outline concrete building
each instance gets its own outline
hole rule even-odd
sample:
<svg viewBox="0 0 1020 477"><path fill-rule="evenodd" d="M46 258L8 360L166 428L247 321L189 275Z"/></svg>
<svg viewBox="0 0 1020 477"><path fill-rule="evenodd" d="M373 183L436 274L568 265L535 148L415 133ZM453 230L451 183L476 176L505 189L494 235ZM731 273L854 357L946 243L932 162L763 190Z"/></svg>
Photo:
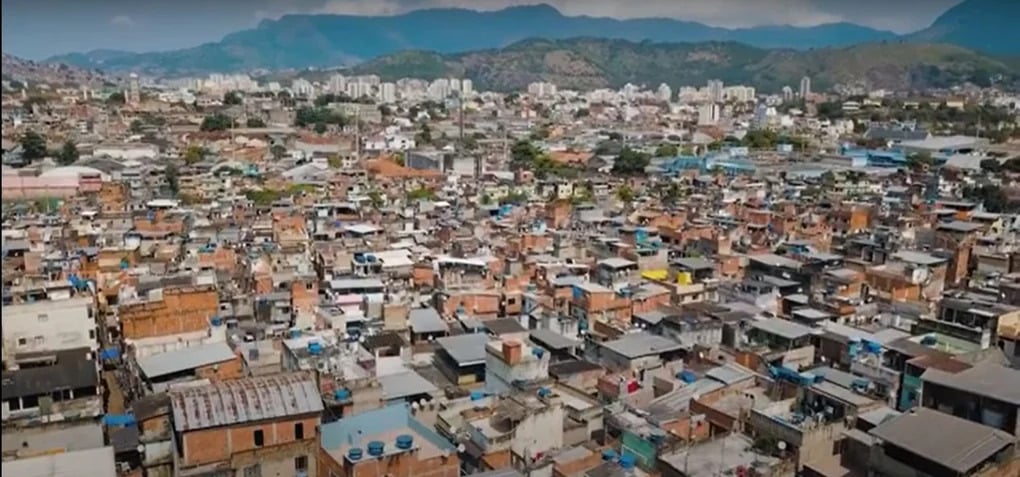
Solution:
<svg viewBox="0 0 1020 477"><path fill-rule="evenodd" d="M322 426L318 458L321 471L320 475L341 477L460 477L460 461L455 448L432 429L416 419L404 405L382 407L377 410L365 412Z"/></svg>
<svg viewBox="0 0 1020 477"><path fill-rule="evenodd" d="M323 404L315 381L307 374L295 373L253 378L246 378L203 386L186 388L171 393L175 451L174 458L175 476L206 475L210 472L228 472L246 476L263 475L294 475L306 477L317 477L318 432Z"/></svg>
<svg viewBox="0 0 1020 477"><path fill-rule="evenodd" d="M486 345L485 372L486 389L493 393L503 393L508 391L513 387L541 381L548 379L551 353L540 347L528 345L516 340L491 341Z"/></svg>
<svg viewBox="0 0 1020 477"><path fill-rule="evenodd" d="M3 323L3 341L5 353L26 353L87 348L93 352L98 349L97 330L92 297L76 297L64 300L50 300L6 306L2 307Z"/></svg>

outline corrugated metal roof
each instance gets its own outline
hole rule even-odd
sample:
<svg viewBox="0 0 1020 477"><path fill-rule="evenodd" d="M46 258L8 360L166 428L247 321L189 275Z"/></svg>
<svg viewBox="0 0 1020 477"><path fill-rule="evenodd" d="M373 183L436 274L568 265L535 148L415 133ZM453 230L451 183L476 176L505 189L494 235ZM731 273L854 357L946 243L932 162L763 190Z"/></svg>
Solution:
<svg viewBox="0 0 1020 477"><path fill-rule="evenodd" d="M153 355L138 359L137 363L144 376L151 379L205 366L228 361L235 357L233 350L224 342L217 342L194 347L190 347Z"/></svg>
<svg viewBox="0 0 1020 477"><path fill-rule="evenodd" d="M1013 436L1005 432L947 414L925 408L918 408L912 412L886 421L870 431L871 435L919 456L928 459L956 472L967 473L1004 448L1014 442Z"/></svg>
<svg viewBox="0 0 1020 477"><path fill-rule="evenodd" d="M96 449L82 450L3 462L2 467L2 474L21 477L65 477L78 476L101 477L113 477L117 476L113 447L102 447Z"/></svg>
<svg viewBox="0 0 1020 477"><path fill-rule="evenodd" d="M323 406L317 386L311 376L303 373L293 373L226 381L205 386L183 389L170 394L175 428L179 432L231 425L247 422L322 412Z"/></svg>

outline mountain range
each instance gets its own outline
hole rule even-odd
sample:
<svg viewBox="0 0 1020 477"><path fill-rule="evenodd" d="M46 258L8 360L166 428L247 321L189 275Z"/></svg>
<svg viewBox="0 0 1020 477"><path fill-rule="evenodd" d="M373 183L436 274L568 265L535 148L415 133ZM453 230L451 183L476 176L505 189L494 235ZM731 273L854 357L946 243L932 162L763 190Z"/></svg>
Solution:
<svg viewBox="0 0 1020 477"><path fill-rule="evenodd" d="M901 38L893 33L846 23L837 23L808 27L770 26L736 29L713 27L694 22L660 18L622 20L584 16L567 16L548 5L522 6L487 12L452 8L419 10L391 16L317 15L287 15L275 20L263 20L257 27L229 34L220 41L180 50L143 53L103 50L52 57L47 61L108 70L127 70L167 74L191 74L262 69L295 69L348 66L402 51L423 50L446 54L505 47L527 39L555 40L581 37L660 42L740 42L758 48L807 50L897 40L951 43L993 54L1020 54L1020 30L1013 25L1020 16L1020 0L966 0L937 19L930 28Z"/></svg>
<svg viewBox="0 0 1020 477"><path fill-rule="evenodd" d="M561 40L527 40L503 48L446 55L434 52L406 51L384 56L350 68L350 74L377 74L386 81L411 76L427 79L446 77L471 78L477 88L500 91L520 90L535 81L548 81L565 88L586 90L607 87L615 88L630 83L654 87L662 82L673 86L703 84L712 78L728 83L750 84L767 91L776 91L785 86L798 87L801 77L810 76L817 91L838 84L901 90L951 86L966 81L987 85L991 80L1015 82L1020 76L1018 64L1002 61L955 45L916 43L901 41L802 51L787 49L761 49L734 42L668 43L636 42L590 38Z"/></svg>

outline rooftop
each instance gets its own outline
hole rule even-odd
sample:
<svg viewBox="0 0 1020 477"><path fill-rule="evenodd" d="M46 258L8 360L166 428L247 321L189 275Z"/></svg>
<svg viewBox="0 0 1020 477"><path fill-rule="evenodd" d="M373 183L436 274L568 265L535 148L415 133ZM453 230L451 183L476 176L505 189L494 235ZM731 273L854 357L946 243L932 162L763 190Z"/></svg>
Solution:
<svg viewBox="0 0 1020 477"><path fill-rule="evenodd" d="M683 347L680 343L658 335L655 335L644 332L624 335L616 340L604 343L603 346L626 358L631 359L668 352L681 350Z"/></svg>
<svg viewBox="0 0 1020 477"><path fill-rule="evenodd" d="M142 374L150 380L160 377L232 360L237 356L226 342L216 342L148 356L138 359L137 364Z"/></svg>
<svg viewBox="0 0 1020 477"><path fill-rule="evenodd" d="M175 428L178 432L190 431L307 414L316 414L324 410L318 387L311 376L303 373L290 373L225 381L203 386L185 388L171 392L172 415Z"/></svg>
<svg viewBox="0 0 1020 477"><path fill-rule="evenodd" d="M869 434L885 442L931 460L956 472L967 473L1008 446L1015 443L1013 436L1002 431L950 415L924 408L919 408L914 411L886 421L872 429Z"/></svg>

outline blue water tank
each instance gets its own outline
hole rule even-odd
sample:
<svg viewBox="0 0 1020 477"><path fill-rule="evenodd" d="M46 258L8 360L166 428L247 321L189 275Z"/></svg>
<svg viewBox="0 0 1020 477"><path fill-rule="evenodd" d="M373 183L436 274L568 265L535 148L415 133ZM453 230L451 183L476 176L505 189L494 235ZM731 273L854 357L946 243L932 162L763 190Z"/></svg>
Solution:
<svg viewBox="0 0 1020 477"><path fill-rule="evenodd" d="M625 453L619 458L619 463L622 468L628 470L634 468L636 464L636 460L634 456L626 453Z"/></svg>
<svg viewBox="0 0 1020 477"><path fill-rule="evenodd" d="M932 335L928 335L923 337L920 341L920 343L924 346L935 346L937 343L937 338Z"/></svg>
<svg viewBox="0 0 1020 477"><path fill-rule="evenodd" d="M542 398L548 397L552 392L551 390L545 387L540 387L538 391L538 396Z"/></svg>
<svg viewBox="0 0 1020 477"><path fill-rule="evenodd" d="M302 332L298 329L293 329L291 330L290 331L290 338L292 339L296 339L300 337Z"/></svg>
<svg viewBox="0 0 1020 477"><path fill-rule="evenodd" d="M697 377L692 371L685 370L677 373L676 378L687 384L690 384L697 381Z"/></svg>
<svg viewBox="0 0 1020 477"><path fill-rule="evenodd" d="M539 347L533 347L532 350L532 354L538 358L540 359L543 357L544 353L544 349L543 349Z"/></svg>
<svg viewBox="0 0 1020 477"><path fill-rule="evenodd" d="M211 319L211 323L213 327L218 327L222 325L223 321L220 317L214 317Z"/></svg>
<svg viewBox="0 0 1020 477"><path fill-rule="evenodd" d="M612 449L605 449L602 453L602 460L605 461L612 461L616 459L617 457L617 453Z"/></svg>
<svg viewBox="0 0 1020 477"><path fill-rule="evenodd" d="M340 401L345 401L351 398L351 392L346 389L337 389L334 393L335 400Z"/></svg>
<svg viewBox="0 0 1020 477"><path fill-rule="evenodd" d="M876 354L880 354L882 350L881 344L875 342L867 341L865 343L865 349L870 353Z"/></svg>
<svg viewBox="0 0 1020 477"><path fill-rule="evenodd" d="M349 450L348 455L349 460L353 461L357 461L361 459L363 455L363 452L361 448L354 447Z"/></svg>
<svg viewBox="0 0 1020 477"><path fill-rule="evenodd" d="M322 350L321 343L314 341L309 343L307 348L310 355L317 355L321 354Z"/></svg>
<svg viewBox="0 0 1020 477"><path fill-rule="evenodd" d="M377 457L383 455L385 448L385 444L380 441L370 441L367 446L368 454Z"/></svg>
<svg viewBox="0 0 1020 477"><path fill-rule="evenodd" d="M471 401L476 401L480 400L484 398L484 393L480 391L473 391L470 393L470 397Z"/></svg>
<svg viewBox="0 0 1020 477"><path fill-rule="evenodd" d="M407 450L412 448L413 444L413 436L404 434L406 435L401 435L397 436L396 441L396 446L398 449Z"/></svg>

